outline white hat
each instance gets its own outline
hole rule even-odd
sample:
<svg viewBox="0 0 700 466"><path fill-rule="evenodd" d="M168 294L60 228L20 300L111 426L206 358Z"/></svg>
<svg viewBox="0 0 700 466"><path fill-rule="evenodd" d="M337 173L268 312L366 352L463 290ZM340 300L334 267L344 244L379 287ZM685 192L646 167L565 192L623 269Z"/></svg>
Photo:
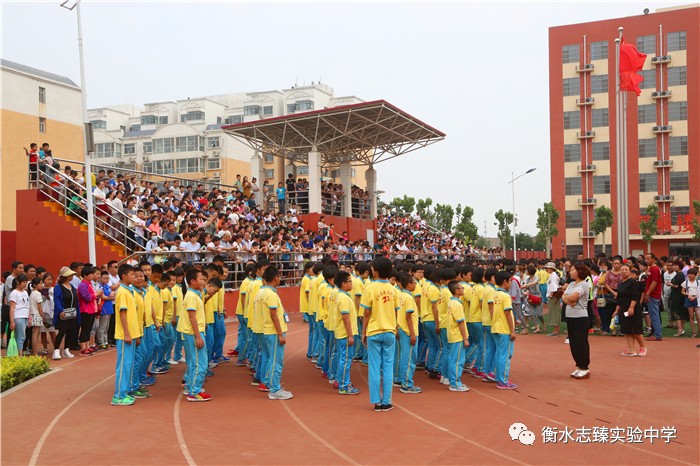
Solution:
<svg viewBox="0 0 700 466"><path fill-rule="evenodd" d="M547 269L551 269L555 270L556 268L555 264L553 262L549 262L545 264L544 268Z"/></svg>

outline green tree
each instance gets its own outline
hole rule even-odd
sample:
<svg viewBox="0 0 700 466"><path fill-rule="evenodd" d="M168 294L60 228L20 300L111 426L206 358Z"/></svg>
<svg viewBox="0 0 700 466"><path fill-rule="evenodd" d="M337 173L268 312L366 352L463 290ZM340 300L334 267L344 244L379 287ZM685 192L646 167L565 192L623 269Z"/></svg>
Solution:
<svg viewBox="0 0 700 466"><path fill-rule="evenodd" d="M438 203L435 207L435 227L443 231L452 231L452 228L454 216L454 209L451 205L447 204L443 205Z"/></svg>
<svg viewBox="0 0 700 466"><path fill-rule="evenodd" d="M478 228L472 220L474 213L473 208L466 206L462 207L459 203L455 210L457 222L455 229L455 235L467 243L475 241L478 237Z"/></svg>
<svg viewBox="0 0 700 466"><path fill-rule="evenodd" d="M614 219L614 215L612 210L604 205L594 210L594 219L590 226L590 230L597 235L602 234L603 245L602 252L606 254L606 244L605 233L607 229L613 225Z"/></svg>
<svg viewBox="0 0 700 466"><path fill-rule="evenodd" d="M420 198L417 202L416 207L417 214L422 218L427 219L430 213L430 207L433 203L432 199L428 197L425 200Z"/></svg>
<svg viewBox="0 0 700 466"><path fill-rule="evenodd" d="M519 250L535 250L535 239L532 235L522 232L518 232L520 233L516 233L516 238L517 246Z"/></svg>
<svg viewBox="0 0 700 466"><path fill-rule="evenodd" d="M658 233L658 222L659 218L658 211L658 207L654 204L650 204L646 209L646 215L640 222L640 231L643 239L647 244L647 253L651 253L651 245L653 240L653 236Z"/></svg>
<svg viewBox="0 0 700 466"><path fill-rule="evenodd" d="M403 198L394 198L389 205L393 209L394 209L401 215L412 215L416 202L414 198L404 195Z"/></svg>
<svg viewBox="0 0 700 466"><path fill-rule="evenodd" d="M700 223L697 218L694 218L692 222L694 233L694 240L700 240ZM693 209L696 216L700 218L700 201L696 200L693 200Z"/></svg>
<svg viewBox="0 0 700 466"><path fill-rule="evenodd" d="M538 232L538 233L534 238L534 249L537 251L547 251L550 243L548 242L542 232Z"/></svg>
<svg viewBox="0 0 700 466"><path fill-rule="evenodd" d="M551 242L553 237L557 236L559 232L556 225L559 217L559 212L554 207L552 202L545 202L542 209L538 209L537 214L537 222L536 224L540 234L546 245L547 257L551 257Z"/></svg>
<svg viewBox="0 0 700 466"><path fill-rule="evenodd" d="M505 250L506 248L506 244L512 243L512 238L511 231L509 225L513 223L513 214L509 212L505 212L501 209L495 213L495 217L498 222L497 224L498 230L498 237L501 243L501 247Z"/></svg>
<svg viewBox="0 0 700 466"><path fill-rule="evenodd" d="M490 247L489 246L489 243L487 239L483 237L480 237L476 239L475 244L476 247L481 249Z"/></svg>

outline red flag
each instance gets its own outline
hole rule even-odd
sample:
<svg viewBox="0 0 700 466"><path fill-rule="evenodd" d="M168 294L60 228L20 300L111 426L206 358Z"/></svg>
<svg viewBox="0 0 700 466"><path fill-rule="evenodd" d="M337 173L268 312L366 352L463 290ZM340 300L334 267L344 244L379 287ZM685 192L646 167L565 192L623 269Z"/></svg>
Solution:
<svg viewBox="0 0 700 466"><path fill-rule="evenodd" d="M620 59L619 63L620 83L620 90L633 91L639 96L642 92L638 85L643 81L643 77L636 72L641 71L647 56L637 50L635 46L626 43L623 36L620 46Z"/></svg>

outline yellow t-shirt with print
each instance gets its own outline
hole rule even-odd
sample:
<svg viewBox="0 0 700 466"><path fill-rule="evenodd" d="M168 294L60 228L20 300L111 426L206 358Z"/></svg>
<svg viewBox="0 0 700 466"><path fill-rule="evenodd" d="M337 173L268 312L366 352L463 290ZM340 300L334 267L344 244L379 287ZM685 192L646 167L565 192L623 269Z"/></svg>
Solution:
<svg viewBox="0 0 700 466"><path fill-rule="evenodd" d="M201 333L205 333L206 329L204 305L202 299L202 293L190 288L185 295L184 300L184 306L185 314L178 320L177 330L182 333L189 335L194 335L194 329L192 328L189 316L189 311L195 311L195 315L197 323L197 331Z"/></svg>
<svg viewBox="0 0 700 466"><path fill-rule="evenodd" d="M271 312L275 310L280 325L281 331L286 334L287 330L287 326L284 309L281 301L277 292L274 288L266 286L260 300L263 320L263 334L268 335L278 335L271 316Z"/></svg>
<svg viewBox="0 0 700 466"><path fill-rule="evenodd" d="M371 315L367 324L366 335L370 336L381 333L390 332L395 334L397 325L396 312L399 308L396 290L393 287L387 280L375 280L369 290L363 293L361 304L365 309L371 311Z"/></svg>
<svg viewBox="0 0 700 466"><path fill-rule="evenodd" d="M481 308L481 304L483 297L484 291L484 287L482 283L478 283L473 286L472 291L469 308L469 311L467 315L467 322L473 323L478 322L482 322Z"/></svg>
<svg viewBox="0 0 700 466"><path fill-rule="evenodd" d="M299 298L299 308L300 312L306 314L310 314L309 307L309 298L311 282L311 277L307 274L301 279Z"/></svg>
<svg viewBox="0 0 700 466"><path fill-rule="evenodd" d="M491 327L491 332L501 334L510 334L511 332L508 320L510 320L514 330L515 326L511 296L504 290L500 288L497 288L494 294L494 304L493 317ZM505 313L509 310L508 314Z"/></svg>
<svg viewBox="0 0 700 466"><path fill-rule="evenodd" d="M452 296L453 298L452 294L449 290L448 286L444 285L440 287L440 293L439 295L438 306L439 326L442 328L446 327L447 323L447 315L448 305Z"/></svg>
<svg viewBox="0 0 700 466"><path fill-rule="evenodd" d="M426 282L427 291L423 293L421 306L422 308L422 322L434 322L434 317L432 309L432 304L437 304L440 298L440 290L433 282L427 281Z"/></svg>
<svg viewBox="0 0 700 466"><path fill-rule="evenodd" d="M414 335L418 336L418 314L416 311L415 297L408 291L404 290L399 293L398 301L399 305L399 309L397 315L397 322L398 328L402 330L405 334L410 335L411 333L408 325L407 314L411 314Z"/></svg>
<svg viewBox="0 0 700 466"><path fill-rule="evenodd" d="M139 338L142 334L142 328L139 324L134 292L131 288L124 285L120 285L115 296L115 312L116 316L115 329L115 339L120 340L124 340L125 334L120 315L121 311L126 311L127 328L131 338Z"/></svg>
<svg viewBox="0 0 700 466"><path fill-rule="evenodd" d="M448 303L448 307L446 323L448 343L464 342L460 329L459 324L465 321L465 318L461 301L457 297L452 297ZM468 331L465 330L468 337Z"/></svg>
<svg viewBox="0 0 700 466"><path fill-rule="evenodd" d="M337 339L343 339L348 337L344 322L343 315L348 315L350 325L353 336L358 334L357 313L354 299L348 292L342 291L338 291L335 301L335 306L337 314L337 319L334 331L335 337Z"/></svg>
<svg viewBox="0 0 700 466"><path fill-rule="evenodd" d="M489 304L493 304L493 297L495 293L495 287L489 283L484 284L484 290L483 297L481 303L482 325L490 326L492 321L490 312L489 311Z"/></svg>
<svg viewBox="0 0 700 466"><path fill-rule="evenodd" d="M261 278L256 278L251 285L246 296L246 303L244 311L244 317L248 319L252 318L253 301L254 301L256 295L262 286L263 284Z"/></svg>
<svg viewBox="0 0 700 466"><path fill-rule="evenodd" d="M236 315L244 315L244 311L243 302L247 294L250 287L254 280L249 277L246 277L241 284L239 291L239 297L237 302L236 311Z"/></svg>

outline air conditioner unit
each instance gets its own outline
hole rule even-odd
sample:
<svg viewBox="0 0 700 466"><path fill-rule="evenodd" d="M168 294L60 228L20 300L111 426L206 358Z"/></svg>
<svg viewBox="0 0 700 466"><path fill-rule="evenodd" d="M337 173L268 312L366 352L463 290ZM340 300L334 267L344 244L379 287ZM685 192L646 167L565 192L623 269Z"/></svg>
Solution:
<svg viewBox="0 0 700 466"><path fill-rule="evenodd" d="M671 56L669 55L664 55L662 56L656 56L652 58L651 62L654 64L666 63L671 61Z"/></svg>
<svg viewBox="0 0 700 466"><path fill-rule="evenodd" d="M664 133L671 132L672 130L672 126L670 125L657 125L652 128L652 132L655 133Z"/></svg>
<svg viewBox="0 0 700 466"><path fill-rule="evenodd" d="M663 125L661 128L662 131L669 131L671 130L671 126L669 125Z"/></svg>
<svg viewBox="0 0 700 466"><path fill-rule="evenodd" d="M595 167L597 167L593 164L588 164L587 166L586 164L586 169L589 170L595 170Z"/></svg>
<svg viewBox="0 0 700 466"><path fill-rule="evenodd" d="M656 99L661 98L666 98L671 96L671 91L669 90L664 90L660 91L656 91L652 92L652 98Z"/></svg>
<svg viewBox="0 0 700 466"><path fill-rule="evenodd" d="M662 90L664 91L660 91L660 95L666 97L664 96L669 96L671 95L671 91L669 90Z"/></svg>
<svg viewBox="0 0 700 466"><path fill-rule="evenodd" d="M654 196L654 201L657 202L659 202L663 200L663 196L657 195Z"/></svg>
<svg viewBox="0 0 700 466"><path fill-rule="evenodd" d="M594 69L594 65L591 63L584 65L584 69L589 70L590 70Z"/></svg>
<svg viewBox="0 0 700 466"><path fill-rule="evenodd" d="M674 195L665 195L664 198L665 201L673 201L674 199Z"/></svg>
<svg viewBox="0 0 700 466"><path fill-rule="evenodd" d="M584 134L586 134L586 137L591 137L595 136L595 131L588 131Z"/></svg>
<svg viewBox="0 0 700 466"><path fill-rule="evenodd" d="M592 204L598 203L596 202L598 201L594 198L587 198L587 203Z"/></svg>
<svg viewBox="0 0 700 466"><path fill-rule="evenodd" d="M220 172L214 172L212 175L213 178L220 178Z"/></svg>
<svg viewBox="0 0 700 466"><path fill-rule="evenodd" d="M586 99L585 97L585 102L588 103L593 103L595 101L593 97L587 97Z"/></svg>
<svg viewBox="0 0 700 466"><path fill-rule="evenodd" d="M143 160L143 162L146 163L150 162L150 158L149 157L145 157L144 155Z"/></svg>
<svg viewBox="0 0 700 466"><path fill-rule="evenodd" d="M664 166L672 166L673 164L673 160L669 160L671 159L667 160L664 160L663 163Z"/></svg>
<svg viewBox="0 0 700 466"><path fill-rule="evenodd" d="M129 157L128 159L129 163L135 163L136 161L136 157Z"/></svg>

